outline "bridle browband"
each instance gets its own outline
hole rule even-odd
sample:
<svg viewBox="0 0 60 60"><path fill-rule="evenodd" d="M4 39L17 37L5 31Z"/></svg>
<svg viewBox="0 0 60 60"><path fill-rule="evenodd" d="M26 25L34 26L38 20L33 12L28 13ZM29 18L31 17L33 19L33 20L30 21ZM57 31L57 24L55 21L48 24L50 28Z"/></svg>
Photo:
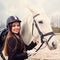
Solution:
<svg viewBox="0 0 60 60"><path fill-rule="evenodd" d="M55 34L52 32L48 32L50 33L43 34L39 28L35 20L35 16L36 17L41 14L35 14L37 15L33 16L33 20L32 29L32 36L33 34L34 24L35 22L35 26L41 38L41 43L42 43L38 49L37 48L36 52L41 48L44 43L45 42L46 42L48 46L48 43L50 40ZM47 35L51 35L47 41L44 41L43 40L45 36L49 36Z"/></svg>

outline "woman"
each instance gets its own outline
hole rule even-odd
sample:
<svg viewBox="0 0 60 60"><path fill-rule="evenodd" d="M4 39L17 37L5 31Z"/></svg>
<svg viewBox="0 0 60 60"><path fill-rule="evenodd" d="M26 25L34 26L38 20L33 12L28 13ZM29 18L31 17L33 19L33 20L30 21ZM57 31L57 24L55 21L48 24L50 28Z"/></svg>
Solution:
<svg viewBox="0 0 60 60"><path fill-rule="evenodd" d="M31 44L28 46L24 44L23 39L20 33L20 29L21 29L21 20L20 21L18 17L11 16L7 19L7 27L9 31L8 33L5 41L5 45L4 47L6 52L7 51L8 54L8 60L23 60L29 57L28 57L30 54L33 54L33 53L31 53L32 52L32 50L30 50L31 49L36 46L36 43L33 42L32 40ZM29 49L28 52L27 49ZM29 50L30 50L30 51ZM27 52L26 51L27 51Z"/></svg>

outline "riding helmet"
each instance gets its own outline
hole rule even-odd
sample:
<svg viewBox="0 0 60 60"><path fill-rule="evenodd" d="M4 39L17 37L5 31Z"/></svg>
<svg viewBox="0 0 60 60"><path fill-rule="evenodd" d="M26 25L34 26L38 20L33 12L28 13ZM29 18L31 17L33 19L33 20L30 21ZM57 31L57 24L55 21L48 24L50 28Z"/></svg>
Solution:
<svg viewBox="0 0 60 60"><path fill-rule="evenodd" d="M8 16L7 23L7 28L10 23L19 22L20 24L21 20L16 16L10 16L9 18Z"/></svg>

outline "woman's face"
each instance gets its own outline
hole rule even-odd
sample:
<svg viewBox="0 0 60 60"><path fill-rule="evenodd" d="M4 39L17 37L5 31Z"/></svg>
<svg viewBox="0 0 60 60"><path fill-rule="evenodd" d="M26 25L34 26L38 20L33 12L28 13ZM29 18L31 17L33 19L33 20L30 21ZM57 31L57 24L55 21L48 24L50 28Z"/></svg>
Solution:
<svg viewBox="0 0 60 60"><path fill-rule="evenodd" d="M20 27L21 29L20 24L19 22L15 22L13 23L12 24L12 32L18 34L20 31Z"/></svg>

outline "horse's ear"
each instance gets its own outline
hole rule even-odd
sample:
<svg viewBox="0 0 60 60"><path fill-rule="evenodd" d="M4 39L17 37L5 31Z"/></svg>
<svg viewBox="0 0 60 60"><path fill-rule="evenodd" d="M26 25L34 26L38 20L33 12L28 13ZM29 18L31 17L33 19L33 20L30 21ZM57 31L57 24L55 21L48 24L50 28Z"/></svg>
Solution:
<svg viewBox="0 0 60 60"><path fill-rule="evenodd" d="M31 8L28 7L28 9L29 9L31 13L35 13L34 12Z"/></svg>
<svg viewBox="0 0 60 60"><path fill-rule="evenodd" d="M33 16L36 15L36 12L32 9L28 7L26 8L31 12Z"/></svg>

